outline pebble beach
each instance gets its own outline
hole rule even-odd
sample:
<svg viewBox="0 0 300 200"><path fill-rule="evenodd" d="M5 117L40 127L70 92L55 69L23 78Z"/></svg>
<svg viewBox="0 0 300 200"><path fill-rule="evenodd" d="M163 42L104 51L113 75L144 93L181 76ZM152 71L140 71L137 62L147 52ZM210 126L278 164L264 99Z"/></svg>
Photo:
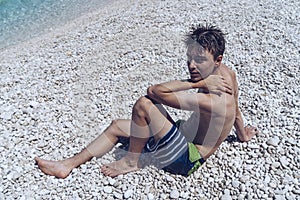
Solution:
<svg viewBox="0 0 300 200"><path fill-rule="evenodd" d="M296 200L300 199L300 97L299 93L300 73L299 59L300 55L300 2L292 0L264 0L240 1L218 0L211 2L203 0L174 1L168 0L161 1L153 0L133 1L117 0L109 3L103 8L89 13L49 32L19 44L0 49L0 199L133 199L220 199L224 200L237 199L283 199ZM136 172L130 173L113 178L106 177L99 171L99 167L116 159L117 148L101 158L95 158L77 168L65 179L59 179L43 174L34 163L34 157L38 156L45 159L58 160L67 158L77 153L88 144L110 124L111 120L119 118L127 119L131 117L131 111L136 99L146 94L147 86L171 80L187 78L186 49L183 40L186 33L199 23L214 24L226 33L226 47L223 62L236 72L239 84L239 104L244 117L245 125L250 124L257 127L260 133L247 143L237 141L233 130L229 137L198 171L188 177L170 174L149 165ZM167 108L174 120L186 119L190 112Z"/></svg>

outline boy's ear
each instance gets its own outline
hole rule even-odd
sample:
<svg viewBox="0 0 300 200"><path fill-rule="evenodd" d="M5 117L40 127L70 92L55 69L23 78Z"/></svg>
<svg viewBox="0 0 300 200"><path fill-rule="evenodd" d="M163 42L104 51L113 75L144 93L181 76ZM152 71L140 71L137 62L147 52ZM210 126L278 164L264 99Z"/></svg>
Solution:
<svg viewBox="0 0 300 200"><path fill-rule="evenodd" d="M223 56L221 55L219 55L216 60L215 63L215 64L218 68L221 64L221 60L222 62Z"/></svg>

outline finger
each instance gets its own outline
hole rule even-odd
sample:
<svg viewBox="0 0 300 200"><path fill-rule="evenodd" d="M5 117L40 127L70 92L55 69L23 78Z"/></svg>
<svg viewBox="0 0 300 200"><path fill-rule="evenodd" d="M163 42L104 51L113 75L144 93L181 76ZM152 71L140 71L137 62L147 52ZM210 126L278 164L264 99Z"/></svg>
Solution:
<svg viewBox="0 0 300 200"><path fill-rule="evenodd" d="M232 88L225 80L223 83L223 86L231 90Z"/></svg>
<svg viewBox="0 0 300 200"><path fill-rule="evenodd" d="M226 79L222 76L221 75L221 79L223 83L227 83Z"/></svg>
<svg viewBox="0 0 300 200"><path fill-rule="evenodd" d="M223 92L227 93L231 95L232 93L232 91L230 87L223 86L222 85L219 89Z"/></svg>
<svg viewBox="0 0 300 200"><path fill-rule="evenodd" d="M233 94L231 89L226 88L226 93L227 93L231 95Z"/></svg>

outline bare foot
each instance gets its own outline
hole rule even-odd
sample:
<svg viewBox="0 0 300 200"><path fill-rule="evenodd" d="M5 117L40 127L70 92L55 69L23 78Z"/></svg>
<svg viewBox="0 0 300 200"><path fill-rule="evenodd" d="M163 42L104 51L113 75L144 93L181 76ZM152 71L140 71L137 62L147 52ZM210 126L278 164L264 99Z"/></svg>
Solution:
<svg viewBox="0 0 300 200"><path fill-rule="evenodd" d="M239 136L240 141L245 142L247 142L251 140L255 135L259 133L258 129L255 127L249 125L244 128L245 129L245 133L242 137L241 139Z"/></svg>
<svg viewBox="0 0 300 200"><path fill-rule="evenodd" d="M101 168L101 172L106 176L115 177L119 175L128 173L134 171L135 171L139 169L136 161L133 162L133 161L125 157L124 157L119 160L103 166Z"/></svg>
<svg viewBox="0 0 300 200"><path fill-rule="evenodd" d="M42 172L48 175L54 176L58 178L65 178L69 175L72 170L73 169L69 168L64 164L63 165L63 161L53 161L41 159L37 157L36 156L35 160Z"/></svg>

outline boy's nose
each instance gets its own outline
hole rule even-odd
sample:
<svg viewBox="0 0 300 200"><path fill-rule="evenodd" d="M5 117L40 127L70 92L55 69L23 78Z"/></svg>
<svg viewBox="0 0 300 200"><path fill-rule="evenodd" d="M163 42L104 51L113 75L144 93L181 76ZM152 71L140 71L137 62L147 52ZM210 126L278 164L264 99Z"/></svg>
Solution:
<svg viewBox="0 0 300 200"><path fill-rule="evenodd" d="M188 62L188 67L190 72L194 70L195 68L196 70L196 67L193 60L189 61Z"/></svg>

